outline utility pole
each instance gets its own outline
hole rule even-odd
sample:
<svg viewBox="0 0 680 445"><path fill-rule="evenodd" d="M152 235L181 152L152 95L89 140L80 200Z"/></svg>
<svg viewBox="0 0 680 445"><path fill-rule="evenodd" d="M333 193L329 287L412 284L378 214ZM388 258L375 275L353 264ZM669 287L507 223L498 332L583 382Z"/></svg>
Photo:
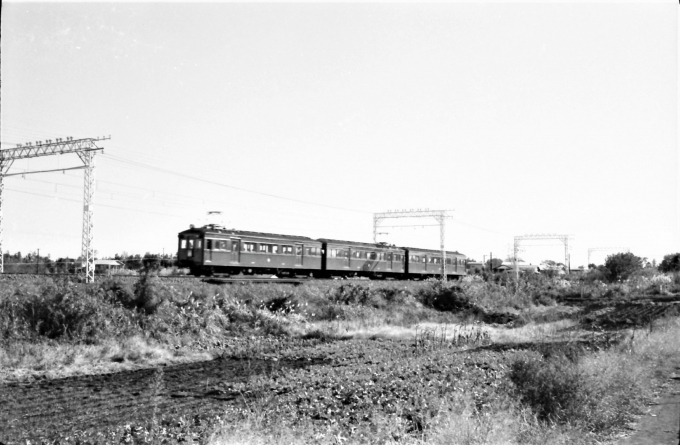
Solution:
<svg viewBox="0 0 680 445"><path fill-rule="evenodd" d="M94 180L94 166L95 154L99 151L103 151L103 147L98 147L95 142L110 139L110 137L75 139L71 137L64 139L59 137L55 140L37 141L34 146L33 143L19 144L13 149L0 150L0 253L2 249L2 228L3 178L12 176L39 173L80 169L85 169L84 182L84 196L83 211L82 256L85 263L85 282L94 282L93 214ZM46 156L76 153L84 164L80 166L67 168L8 174L9 169L15 160ZM0 254L0 274L4 271L3 258Z"/></svg>
<svg viewBox="0 0 680 445"><path fill-rule="evenodd" d="M40 272L39 268L40 260L40 254L39 256L40 251L41 250L37 249L36 267L36 273L39 274Z"/></svg>
<svg viewBox="0 0 680 445"><path fill-rule="evenodd" d="M419 209L415 210L411 209L407 210L390 211L382 213L374 213L373 233L374 237L374 243L377 243L378 228L383 220L390 218L434 218L437 222L440 228L440 246L442 258L442 280L446 280L446 262L445 239L445 220L452 217L446 213L453 210L439 210ZM398 227L408 227L408 225ZM419 225L410 225L414 227Z"/></svg>

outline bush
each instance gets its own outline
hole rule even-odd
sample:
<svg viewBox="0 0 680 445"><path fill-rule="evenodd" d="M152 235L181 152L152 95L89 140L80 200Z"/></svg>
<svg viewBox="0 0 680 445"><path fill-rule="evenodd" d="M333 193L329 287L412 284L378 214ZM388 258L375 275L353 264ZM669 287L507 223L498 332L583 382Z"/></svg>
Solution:
<svg viewBox="0 0 680 445"><path fill-rule="evenodd" d="M13 294L0 299L0 335L4 338L29 338L37 336L52 339L66 339L90 341L105 335L113 335L125 331L134 330L134 324L122 308L113 306L107 302L108 298L97 288L80 286L65 281L60 283L47 283L37 289L30 287L23 289L18 287Z"/></svg>
<svg viewBox="0 0 680 445"><path fill-rule="evenodd" d="M643 260L640 258L629 252L610 255L606 258L604 266L608 272L608 277L610 281L625 280L631 275L643 267Z"/></svg>
<svg viewBox="0 0 680 445"><path fill-rule="evenodd" d="M581 407L583 389L578 369L574 363L561 354L555 354L544 360L522 358L512 363L509 376L516 388L522 402L531 407L540 420L563 423L576 418Z"/></svg>
<svg viewBox="0 0 680 445"><path fill-rule="evenodd" d="M658 267L659 271L664 273L680 271L680 253L675 253L673 254L665 255L664 258Z"/></svg>
<svg viewBox="0 0 680 445"><path fill-rule="evenodd" d="M648 394L645 385L649 385L648 379L640 365L630 354L614 350L601 351L596 353L588 353L577 347L568 348L558 347L544 351L545 359L529 354L515 360L510 367L509 376L521 401L532 409L540 420L555 423L570 424L590 432L607 433L613 429L625 426L639 410Z"/></svg>
<svg viewBox="0 0 680 445"><path fill-rule="evenodd" d="M161 301L157 287L157 279L151 274L149 269L147 268L134 285L133 290L135 297L134 303L138 309L143 310L147 314L153 314L156 310Z"/></svg>
<svg viewBox="0 0 680 445"><path fill-rule="evenodd" d="M416 297L423 305L440 311L457 312L475 308L465 293L460 287L438 280L430 280L427 285L423 287L417 292Z"/></svg>
<svg viewBox="0 0 680 445"><path fill-rule="evenodd" d="M357 303L363 305L372 305L374 299L371 294L370 288L358 284L351 283L347 284L344 284L331 291L330 300L339 303L350 304Z"/></svg>

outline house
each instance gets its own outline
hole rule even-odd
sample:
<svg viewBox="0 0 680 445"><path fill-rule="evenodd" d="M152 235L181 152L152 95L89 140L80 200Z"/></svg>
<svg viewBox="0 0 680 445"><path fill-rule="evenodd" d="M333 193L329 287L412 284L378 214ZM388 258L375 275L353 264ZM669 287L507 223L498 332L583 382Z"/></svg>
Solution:
<svg viewBox="0 0 680 445"><path fill-rule="evenodd" d="M121 261L117 260L95 260L94 262L95 270L95 274L99 274L110 275L122 269L124 265Z"/></svg>
<svg viewBox="0 0 680 445"><path fill-rule="evenodd" d="M535 273L539 273L541 269L538 265L529 264L522 262L518 262L517 264L519 271ZM514 272L515 266L513 262L503 262L502 264L494 269L497 272Z"/></svg>

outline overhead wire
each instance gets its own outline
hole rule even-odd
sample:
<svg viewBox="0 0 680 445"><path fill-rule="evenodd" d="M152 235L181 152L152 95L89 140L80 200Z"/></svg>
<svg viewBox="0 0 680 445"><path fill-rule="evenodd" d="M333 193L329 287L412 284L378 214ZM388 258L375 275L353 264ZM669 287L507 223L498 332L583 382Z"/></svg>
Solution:
<svg viewBox="0 0 680 445"><path fill-rule="evenodd" d="M232 185L194 176L143 163L137 161L129 160L113 155L103 155L110 159L119 162L137 166L147 169L201 182L222 187L274 198L284 200L322 207L330 208L334 209L368 214L373 212L325 204L292 198L287 197L270 193L262 192Z"/></svg>
<svg viewBox="0 0 680 445"><path fill-rule="evenodd" d="M136 194L122 192L114 190L104 189L98 187L95 196L97 201L104 199L109 199L119 201L112 196L126 197L144 201L155 200L155 205L166 207L171 207L203 209L203 207L197 204L197 197L195 196L173 194L159 190L144 188L117 183L109 181L95 180L98 182L132 188L136 190L144 190L153 194L151 197L147 196L142 197ZM264 209L257 207L243 205L239 204L229 203L215 199L200 197L199 200L204 204L210 202L230 208L238 208L265 214L270 214L275 213L291 219L302 221L307 221L311 219L329 221L336 221L338 219L317 214L301 216L299 212L289 212L270 208ZM26 181L49 184L57 186L81 189L83 185L69 184L65 184L60 182L48 181L32 178L25 178ZM167 195L167 197L161 196L155 196L155 194ZM75 175L64 175L75 178Z"/></svg>

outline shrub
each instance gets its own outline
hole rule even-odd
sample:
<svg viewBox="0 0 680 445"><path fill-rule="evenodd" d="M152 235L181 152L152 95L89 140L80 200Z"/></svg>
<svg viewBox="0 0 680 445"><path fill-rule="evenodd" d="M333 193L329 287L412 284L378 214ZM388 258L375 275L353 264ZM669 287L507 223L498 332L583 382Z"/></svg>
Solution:
<svg viewBox="0 0 680 445"><path fill-rule="evenodd" d="M556 354L545 360L530 359L525 357L519 359L512 363L509 378L514 383L521 401L532 408L540 420L563 423L576 418L581 406L582 385L578 369L574 363L561 354Z"/></svg>
<svg viewBox="0 0 680 445"><path fill-rule="evenodd" d="M465 293L460 287L438 280L428 280L428 284L417 291L416 297L424 306L433 308L437 310L455 312L475 308Z"/></svg>
<svg viewBox="0 0 680 445"><path fill-rule="evenodd" d="M608 272L608 277L610 281L625 280L632 274L638 270L642 269L643 263L642 259L629 252L623 252L607 256L604 266Z"/></svg>
<svg viewBox="0 0 680 445"><path fill-rule="evenodd" d="M135 297L135 304L138 309L143 309L146 314L153 314L161 301L157 287L157 279L151 274L149 269L147 268L134 285L133 290Z"/></svg>
<svg viewBox="0 0 680 445"><path fill-rule="evenodd" d="M680 271L680 253L675 253L673 254L665 255L664 258L658 267L658 270L663 273Z"/></svg>
<svg viewBox="0 0 680 445"><path fill-rule="evenodd" d="M352 283L344 284L331 291L330 299L335 302L347 304L358 303L363 304L369 300L370 293L368 288L364 286Z"/></svg>
<svg viewBox="0 0 680 445"><path fill-rule="evenodd" d="M47 283L37 289L31 287L25 288L18 287L11 296L0 299L0 333L3 338L28 338L36 336L57 339L63 338L90 341L101 336L134 330L134 324L122 308L110 305L107 298L98 287L90 286L79 286L65 281Z"/></svg>

